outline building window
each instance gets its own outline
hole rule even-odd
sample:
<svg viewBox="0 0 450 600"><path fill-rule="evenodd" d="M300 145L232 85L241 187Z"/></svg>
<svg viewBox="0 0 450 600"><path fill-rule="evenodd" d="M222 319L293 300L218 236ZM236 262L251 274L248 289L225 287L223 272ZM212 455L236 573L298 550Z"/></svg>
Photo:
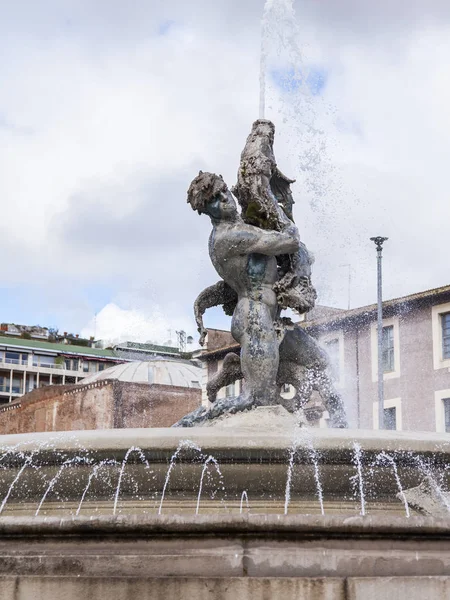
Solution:
<svg viewBox="0 0 450 600"><path fill-rule="evenodd" d="M339 364L340 360L339 343L339 339L332 339L325 342L326 350L328 355L331 374L334 380L339 380Z"/></svg>
<svg viewBox="0 0 450 600"><path fill-rule="evenodd" d="M5 362L11 364L13 364L26 365L28 361L27 358L27 354L23 354L16 352L7 352L9 351L5 352Z"/></svg>
<svg viewBox="0 0 450 600"><path fill-rule="evenodd" d="M55 356L33 355L33 366L40 366L46 368L50 368L54 367L55 363Z"/></svg>
<svg viewBox="0 0 450 600"><path fill-rule="evenodd" d="M384 399L384 429L402 431L402 415L401 398ZM373 425L374 429L379 429L379 416L378 411L379 405L377 401L373 403Z"/></svg>
<svg viewBox="0 0 450 600"><path fill-rule="evenodd" d="M89 373L89 362L87 361L83 361L83 372L87 373L88 371Z"/></svg>
<svg viewBox="0 0 450 600"><path fill-rule="evenodd" d="M234 397L235 395L235 384L233 383L226 386L225 392L225 396L228 397Z"/></svg>
<svg viewBox="0 0 450 600"><path fill-rule="evenodd" d="M384 409L384 425L386 430L396 430L397 428L396 417L396 407L392 407Z"/></svg>
<svg viewBox="0 0 450 600"><path fill-rule="evenodd" d="M22 385L23 381L22 378L13 378L10 386L8 381L8 391L12 394L21 394L23 393L22 389Z"/></svg>
<svg viewBox="0 0 450 600"><path fill-rule="evenodd" d="M394 329L393 325L383 327L382 332L382 356L383 372L391 372L395 370L394 353Z"/></svg>
<svg viewBox="0 0 450 600"><path fill-rule="evenodd" d="M98 371L103 371L105 368L105 364L101 362L101 363L98 364Z"/></svg>
<svg viewBox="0 0 450 600"><path fill-rule="evenodd" d="M450 398L445 398L442 400L444 407L444 414L445 432L450 433Z"/></svg>
<svg viewBox="0 0 450 600"><path fill-rule="evenodd" d="M441 314L442 339L442 355L443 359L450 359L450 312L446 312L448 313Z"/></svg>

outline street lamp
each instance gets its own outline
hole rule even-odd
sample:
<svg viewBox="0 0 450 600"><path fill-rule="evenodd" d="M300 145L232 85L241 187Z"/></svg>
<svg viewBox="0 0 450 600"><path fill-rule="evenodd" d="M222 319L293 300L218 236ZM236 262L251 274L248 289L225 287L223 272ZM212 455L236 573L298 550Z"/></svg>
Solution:
<svg viewBox="0 0 450 600"><path fill-rule="evenodd" d="M369 239L374 242L377 250L377 336L378 340L377 344L378 348L378 402L379 430L384 429L384 398L383 375L383 332L382 309L382 251L383 243L389 239L386 237L376 236Z"/></svg>

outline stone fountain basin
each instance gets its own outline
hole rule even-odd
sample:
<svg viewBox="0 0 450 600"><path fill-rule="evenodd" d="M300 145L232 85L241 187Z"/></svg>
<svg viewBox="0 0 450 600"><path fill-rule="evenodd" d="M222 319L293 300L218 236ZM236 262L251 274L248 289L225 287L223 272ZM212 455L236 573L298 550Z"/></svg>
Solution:
<svg viewBox="0 0 450 600"><path fill-rule="evenodd" d="M2 455L0 475L0 504L10 490L2 515L34 515L52 479L58 476L40 509L39 515L110 514L133 513L228 514L248 511L243 492L247 492L250 513L284 513L286 509L286 489L289 461L294 445L296 449L287 509L290 514L320 513L317 474L322 488L324 509L327 514L345 513L360 514L362 510L361 489L364 497L364 510L369 514L391 513L405 515L405 507L392 466L374 462L381 451L389 454L395 461L402 489L417 487L424 479L424 471L418 465L418 456L445 490L447 486L450 451L450 436L431 433L351 430L280 428L274 423L273 427L162 429L136 429L81 431L0 436ZM183 449L173 463L168 482L167 476L173 455L186 439L201 448L202 458L197 450ZM116 464L103 466L91 480L81 507L80 502L95 465L104 460L115 460ZM210 456L215 459L222 475L221 480L213 463L206 469L205 460ZM33 453L32 466L27 466L16 481L24 460ZM360 478L356 461L355 443L361 448ZM128 459L122 471L119 494L117 488L124 459L128 452ZM66 461L75 461L80 460L61 468ZM148 469L143 461L143 455L150 465ZM128 451L134 447L143 452Z"/></svg>
<svg viewBox="0 0 450 600"><path fill-rule="evenodd" d="M406 519L404 502L400 498L392 467L373 464L382 450L394 459L403 488L423 484L424 476L418 458L446 490L450 447L448 436L426 433L323 430L304 432L290 428L232 428L110 430L1 436L0 502L10 492L0 519L0 589L5 600L44 600L55 597L124 600L131 598L197 598L201 600L264 600L268 598L327 600L381 600L387 597L415 599L450 597L450 519L418 515L412 509ZM103 460L116 460L116 465L105 466L103 476L94 477L80 509L80 500L95 466ZM290 500L286 510L286 486L294 439L298 450L292 472ZM185 439L202 448L203 460L193 450L180 452L170 469L172 457ZM209 482L204 463L214 455L224 478L220 481L213 468ZM316 477L319 472L325 515L320 514ZM36 517L36 509L52 479L55 483ZM90 465L77 462L61 470L64 463L79 457L92 461ZM363 517L359 486L362 480L366 513ZM33 451L33 465L20 469ZM356 460L355 443L361 448L359 466ZM248 493L249 510L241 495L244 490ZM116 487L122 474L119 496Z"/></svg>

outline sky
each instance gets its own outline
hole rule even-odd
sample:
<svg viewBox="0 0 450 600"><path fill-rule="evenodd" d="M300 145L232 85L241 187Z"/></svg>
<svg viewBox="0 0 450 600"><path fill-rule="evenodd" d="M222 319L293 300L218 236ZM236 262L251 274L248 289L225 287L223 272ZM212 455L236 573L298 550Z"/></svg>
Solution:
<svg viewBox="0 0 450 600"><path fill-rule="evenodd" d="M1 200L0 243L2 274L0 285L0 321L47 326L104 339L167 342L180 328L195 336L192 305L199 291L218 280L206 251L211 226L207 217L195 214L186 203L186 190L199 169L220 173L231 187L235 182L240 153L259 109L259 79L262 19L266 62L266 115L276 126L275 154L281 170L296 179L294 216L302 239L314 255L313 278L320 304L345 308L376 302L376 252L370 236L387 235L384 253L384 298L392 298L450 283L447 255L448 225L450 221L447 160L450 155L450 3L446 0L266 0L190 0L95 0L18 0L11 2L0 2L0 196ZM213 308L204 319L209 327L229 328L229 319Z"/></svg>

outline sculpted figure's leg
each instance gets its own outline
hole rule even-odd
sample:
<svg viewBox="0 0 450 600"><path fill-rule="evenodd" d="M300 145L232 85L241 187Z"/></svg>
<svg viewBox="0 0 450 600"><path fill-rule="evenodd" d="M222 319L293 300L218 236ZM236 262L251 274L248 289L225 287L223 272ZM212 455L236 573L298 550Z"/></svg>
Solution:
<svg viewBox="0 0 450 600"><path fill-rule="evenodd" d="M257 406L277 404L277 386L276 379L279 363L278 339L273 324L273 320L270 309L262 303L251 299L245 298L239 302L234 315L232 325L232 334L241 345L241 368L245 383L243 398L250 403Z"/></svg>
<svg viewBox="0 0 450 600"><path fill-rule="evenodd" d="M314 384L314 388L318 391L329 414L332 427L341 428L347 428L348 426L344 405L341 397L335 388L330 378L325 371L317 373Z"/></svg>
<svg viewBox="0 0 450 600"><path fill-rule="evenodd" d="M221 371L209 380L206 387L207 391L208 400L212 403L216 401L217 394L220 389L235 382L235 381L243 378L240 363L240 359L238 355L234 353L228 353L224 359Z"/></svg>
<svg viewBox="0 0 450 600"><path fill-rule="evenodd" d="M280 359L282 366L280 368L279 383L289 383L296 388L295 400L298 407L302 407L309 399L313 390L318 391L327 410L333 427L344 428L348 426L343 402L327 372L328 362L325 352L321 349L316 340L299 327L287 330L280 348Z"/></svg>

